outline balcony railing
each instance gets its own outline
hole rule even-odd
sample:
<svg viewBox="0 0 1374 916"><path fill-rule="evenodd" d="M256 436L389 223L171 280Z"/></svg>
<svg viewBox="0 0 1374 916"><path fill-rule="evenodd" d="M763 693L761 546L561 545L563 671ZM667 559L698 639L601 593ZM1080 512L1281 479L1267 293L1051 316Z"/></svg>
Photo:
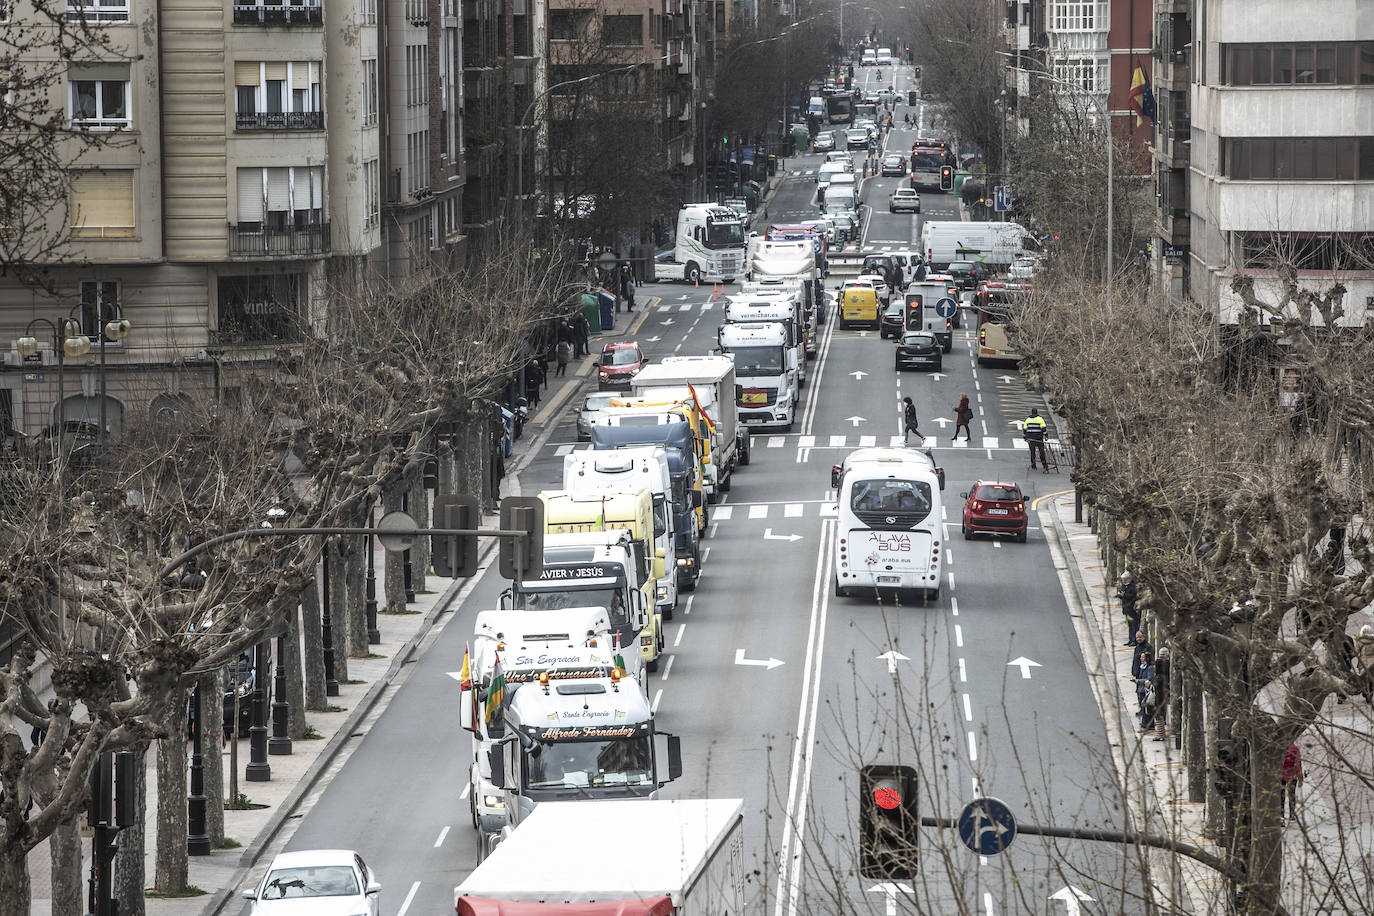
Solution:
<svg viewBox="0 0 1374 916"><path fill-rule="evenodd" d="M271 228L267 227L243 228L233 225L229 226L229 253L231 257L288 257L324 254L330 250L330 224L326 222L322 224L297 228Z"/></svg>
<svg viewBox="0 0 1374 916"><path fill-rule="evenodd" d="M318 130L323 128L323 112L264 112L236 113L235 128L240 131L267 130Z"/></svg>
<svg viewBox="0 0 1374 916"><path fill-rule="evenodd" d="M295 26L322 25L322 7L317 4L235 4L233 8L233 20L235 24L275 26Z"/></svg>

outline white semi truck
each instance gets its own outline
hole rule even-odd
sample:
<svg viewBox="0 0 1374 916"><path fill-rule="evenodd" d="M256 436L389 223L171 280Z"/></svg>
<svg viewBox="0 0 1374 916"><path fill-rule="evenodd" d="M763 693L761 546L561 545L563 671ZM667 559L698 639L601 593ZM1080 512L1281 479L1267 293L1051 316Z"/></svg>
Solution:
<svg viewBox="0 0 1374 916"><path fill-rule="evenodd" d="M736 916L747 911L745 883L749 876L744 858L743 803L738 799L683 799L679 800L550 802L542 805L455 889L455 916L499 916L509 914L564 916L574 911L580 916ZM589 840L605 829L628 841L616 843L614 854L575 854L588 848Z"/></svg>
<svg viewBox="0 0 1374 916"><path fill-rule="evenodd" d="M738 417L742 426L779 427L791 431L799 405L798 348L790 344L784 324L772 321L743 323L726 323L718 329L718 339L721 351L735 362Z"/></svg>
<svg viewBox="0 0 1374 916"><path fill-rule="evenodd" d="M711 440L710 463L704 468L707 499L714 504L730 488L731 476L736 464L748 464L748 432L739 426L736 408L736 380L733 360L724 356L673 356L643 368L631 382L632 391L638 396L649 397L652 392L671 397L690 385L707 416Z"/></svg>
<svg viewBox="0 0 1374 916"><path fill-rule="evenodd" d="M609 676L617 666L614 633L605 607L573 607L550 611L492 610L478 612L465 679L461 684L460 723L472 736L473 757L470 766L469 805L473 826L488 835L497 833L507 824L504 794L492 784L486 750L492 737L483 705L494 676L498 658L507 699L523 686L544 676L555 680ZM622 669L630 680L643 685L642 668L637 652L620 653L620 660L629 670Z"/></svg>
<svg viewBox="0 0 1374 916"><path fill-rule="evenodd" d="M736 210L712 204L685 204L678 213L675 248L656 257L654 267L656 279L716 282L731 282L744 272L746 249L743 219Z"/></svg>

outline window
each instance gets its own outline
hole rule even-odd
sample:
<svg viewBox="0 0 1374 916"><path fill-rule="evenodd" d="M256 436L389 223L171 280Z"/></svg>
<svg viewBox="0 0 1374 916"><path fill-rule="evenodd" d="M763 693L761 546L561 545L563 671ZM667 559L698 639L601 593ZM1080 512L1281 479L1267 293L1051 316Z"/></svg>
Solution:
<svg viewBox="0 0 1374 916"><path fill-rule="evenodd" d="M1238 259L1246 269L1271 270L1283 265L1290 265L1298 270L1317 271L1355 271L1368 272L1374 269L1374 235L1362 233L1306 233L1234 232Z"/></svg>
<svg viewBox="0 0 1374 916"><path fill-rule="evenodd" d="M364 224L369 227L379 223L380 205L379 160L375 158L364 162L365 202Z"/></svg>
<svg viewBox="0 0 1374 916"><path fill-rule="evenodd" d="M1328 42L1324 43L1246 44L1223 45L1223 77L1227 84L1236 86L1287 85L1374 85L1374 42Z"/></svg>
<svg viewBox="0 0 1374 916"><path fill-rule="evenodd" d="M255 232L263 229L278 230L301 229L322 225L323 166L294 167L242 168L237 169L237 206L238 228L239 232Z"/></svg>
<svg viewBox="0 0 1374 916"><path fill-rule="evenodd" d="M377 59L363 59L362 64L363 73L362 102L363 124L368 125L376 124L378 119L378 96Z"/></svg>
<svg viewBox="0 0 1374 916"><path fill-rule="evenodd" d="M605 15L602 21L602 36L604 44L626 46L641 45L643 41L643 21L640 15Z"/></svg>
<svg viewBox="0 0 1374 916"><path fill-rule="evenodd" d="M429 90L428 57L428 45L410 45L405 48L406 64L406 102L408 107L417 107L427 104Z"/></svg>
<svg viewBox="0 0 1374 916"><path fill-rule="evenodd" d="M114 63L72 63L69 68L69 108L72 127L84 129L118 129L130 126L129 91L129 65Z"/></svg>
<svg viewBox="0 0 1374 916"><path fill-rule="evenodd" d="M377 20L377 0L360 0L360 19L362 24L367 25L375 25Z"/></svg>
<svg viewBox="0 0 1374 916"><path fill-rule="evenodd" d="M407 134L407 192L414 197L429 187L429 130L422 130Z"/></svg>
<svg viewBox="0 0 1374 916"><path fill-rule="evenodd" d="M591 21L591 10L579 9L550 9L549 14L548 38L559 40L574 40L584 36Z"/></svg>
<svg viewBox="0 0 1374 916"><path fill-rule="evenodd" d="M81 331L95 342L103 335L104 324L120 316L121 296L120 282L116 280L89 280L81 282L80 295ZM106 338L104 343L115 344L114 340Z"/></svg>
<svg viewBox="0 0 1374 916"><path fill-rule="evenodd" d="M74 238L128 238L134 235L134 224L133 170L86 170L72 173L70 208L71 231Z"/></svg>
<svg viewBox="0 0 1374 916"><path fill-rule="evenodd" d="M66 0L66 15L68 19L77 19L89 22L112 22L129 20L129 0ZM7 5L4 0L0 0L0 4ZM5 18L0 13L0 19Z"/></svg>
<svg viewBox="0 0 1374 916"><path fill-rule="evenodd" d="M218 339L223 342L244 343L266 343L293 340L297 337L300 302L306 285L304 276L295 274L263 275L218 278L217 290L218 310Z"/></svg>
<svg viewBox="0 0 1374 916"><path fill-rule="evenodd" d="M1337 138L1228 138L1223 140L1223 175L1234 180L1374 180L1374 137L1341 137Z"/></svg>
<svg viewBox="0 0 1374 916"><path fill-rule="evenodd" d="M235 81L236 125L238 129L267 128L321 128L323 124L321 105L321 63L304 61L276 62L239 61L235 65Z"/></svg>
<svg viewBox="0 0 1374 916"><path fill-rule="evenodd" d="M1098 61L1093 58L1072 58L1054 61L1054 74L1057 79L1071 84L1076 87L1088 92L1096 92L1099 84L1098 73Z"/></svg>
<svg viewBox="0 0 1374 916"><path fill-rule="evenodd" d="M631 98L640 96L640 79L638 70L626 70L617 72L608 72L604 79L607 94L612 97Z"/></svg>
<svg viewBox="0 0 1374 916"><path fill-rule="evenodd" d="M1096 8L1098 4L1092 0L1061 0L1053 4L1050 17L1051 29L1055 31L1088 31L1097 28Z"/></svg>
<svg viewBox="0 0 1374 916"><path fill-rule="evenodd" d="M428 7L427 0L405 0L405 14L408 21L414 25L423 25L428 23Z"/></svg>

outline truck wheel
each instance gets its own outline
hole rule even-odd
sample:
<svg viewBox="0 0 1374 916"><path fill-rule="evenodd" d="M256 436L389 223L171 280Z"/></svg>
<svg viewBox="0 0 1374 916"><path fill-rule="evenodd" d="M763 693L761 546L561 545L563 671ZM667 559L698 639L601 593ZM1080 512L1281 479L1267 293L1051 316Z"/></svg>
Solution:
<svg viewBox="0 0 1374 916"><path fill-rule="evenodd" d="M740 466L745 466L749 465L751 458L750 436L746 436L741 444L739 462Z"/></svg>
<svg viewBox="0 0 1374 916"><path fill-rule="evenodd" d="M650 673L656 673L659 669L659 659L657 655L653 659L646 662L645 666L645 670Z"/></svg>
<svg viewBox="0 0 1374 916"><path fill-rule="evenodd" d="M691 282L697 282L700 277L700 270L697 264L689 261L684 270L684 278Z"/></svg>
<svg viewBox="0 0 1374 916"><path fill-rule="evenodd" d="M707 501L708 505L713 505L719 502L721 487L718 486L715 490L707 494Z"/></svg>
<svg viewBox="0 0 1374 916"><path fill-rule="evenodd" d="M932 589L925 589L926 597L929 602L938 602L940 598L940 588L937 587Z"/></svg>
<svg viewBox="0 0 1374 916"><path fill-rule="evenodd" d="M834 583L834 596L838 598L848 597L848 590L839 586L839 581L837 578Z"/></svg>
<svg viewBox="0 0 1374 916"><path fill-rule="evenodd" d="M719 485L718 490L723 493L731 491L733 473L726 475Z"/></svg>
<svg viewBox="0 0 1374 916"><path fill-rule="evenodd" d="M665 621L673 619L674 612L676 605L676 601L671 605L666 607L662 612L662 616Z"/></svg>
<svg viewBox="0 0 1374 916"><path fill-rule="evenodd" d="M476 801L476 795L478 790L475 786L469 789L469 803L470 813L473 829L480 829L480 822L477 810Z"/></svg>
<svg viewBox="0 0 1374 916"><path fill-rule="evenodd" d="M943 345L943 353L950 353L952 350L952 336L947 338Z"/></svg>

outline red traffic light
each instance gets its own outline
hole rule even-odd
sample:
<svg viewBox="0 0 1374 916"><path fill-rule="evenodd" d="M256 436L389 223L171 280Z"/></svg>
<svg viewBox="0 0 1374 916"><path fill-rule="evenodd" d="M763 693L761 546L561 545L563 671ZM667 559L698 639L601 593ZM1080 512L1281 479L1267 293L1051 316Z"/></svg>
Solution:
<svg viewBox="0 0 1374 916"><path fill-rule="evenodd" d="M885 810L895 810L901 803L900 793L894 788L885 786L876 788L873 793L875 803L881 808Z"/></svg>

